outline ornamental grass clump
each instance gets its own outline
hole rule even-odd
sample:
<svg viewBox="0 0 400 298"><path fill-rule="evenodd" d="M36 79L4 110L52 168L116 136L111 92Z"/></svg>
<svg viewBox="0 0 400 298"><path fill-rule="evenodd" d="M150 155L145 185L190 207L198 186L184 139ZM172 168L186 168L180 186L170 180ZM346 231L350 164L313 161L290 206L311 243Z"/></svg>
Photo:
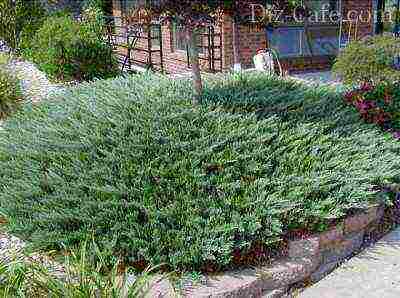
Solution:
<svg viewBox="0 0 400 298"><path fill-rule="evenodd" d="M18 109L22 98L22 94L20 82L11 71L9 64L11 58L6 54L0 53L0 120Z"/></svg>
<svg viewBox="0 0 400 298"><path fill-rule="evenodd" d="M400 166L400 144L381 135L375 128L362 123L337 95L333 95L326 90L309 90L299 85L260 75L214 79L207 83L204 104L195 106L190 103L192 93L189 81L168 79L160 76L147 74L84 84L36 106L27 106L6 122L0 133L0 210L7 218L9 231L27 239L37 248L58 249L75 245L91 234L105 250L138 268L162 263L166 269L187 270L227 269L240 252L243 256L257 245L272 246L292 229L315 230L355 209L365 208L369 203L387 199L377 194L379 188L398 179Z"/></svg>
<svg viewBox="0 0 400 298"><path fill-rule="evenodd" d="M87 298L91 297L108 298L133 298L146 297L153 284L166 276L155 276L150 273L157 268L147 268L142 274L135 274L130 268L121 268L121 264L116 260L111 269L107 267L103 254L95 243L89 245L84 241L77 251L76 250L65 252L64 262L62 267L58 264L58 268L52 268L56 263L47 261L47 264L38 263L38 258L26 256L7 256L10 260L6 262L0 260L0 297L25 297L29 298L66 297L80 297Z"/></svg>

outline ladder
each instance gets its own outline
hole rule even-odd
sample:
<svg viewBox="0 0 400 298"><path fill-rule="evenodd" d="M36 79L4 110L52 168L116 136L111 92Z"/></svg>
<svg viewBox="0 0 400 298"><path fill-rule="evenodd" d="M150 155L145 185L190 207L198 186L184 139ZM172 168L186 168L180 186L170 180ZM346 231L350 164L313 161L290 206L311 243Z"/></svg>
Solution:
<svg viewBox="0 0 400 298"><path fill-rule="evenodd" d="M134 50L138 41L140 38L141 34L143 34L143 30L140 26L128 25L126 29L125 35L126 41L125 45L120 45L124 48L126 48L126 54L123 58L121 69L123 72L127 66L128 69L129 67L129 71L131 70L131 66L132 66L131 60L132 50Z"/></svg>
<svg viewBox="0 0 400 298"><path fill-rule="evenodd" d="M358 19L356 20L345 20L341 19L340 23L339 34L339 51L345 48L349 43L358 39L358 32L359 26Z"/></svg>
<svg viewBox="0 0 400 298"><path fill-rule="evenodd" d="M105 28L106 34L106 40L113 50L114 55L116 56L118 61L121 66L121 71L130 70L132 65L131 60L131 56L132 52L135 48L138 41L139 40L143 30L138 26L125 24L117 25L115 23L115 19L113 18L107 20Z"/></svg>

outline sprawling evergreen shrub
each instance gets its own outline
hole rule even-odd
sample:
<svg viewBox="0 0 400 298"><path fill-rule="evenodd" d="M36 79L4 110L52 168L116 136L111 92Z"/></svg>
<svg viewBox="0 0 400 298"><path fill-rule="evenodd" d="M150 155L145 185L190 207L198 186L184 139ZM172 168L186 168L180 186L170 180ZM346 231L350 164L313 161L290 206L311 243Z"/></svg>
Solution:
<svg viewBox="0 0 400 298"><path fill-rule="evenodd" d="M311 228L327 219L342 217L349 209L365 207L370 201L377 200L376 187L395 180L400 168L400 144L384 137L375 129L359 122L355 114L324 91L306 91L295 85L276 81L264 76L236 79L229 78L222 84L208 85L207 102L214 100L214 104L193 107L190 103L190 83L146 75L86 84L38 106L27 107L7 122L0 132L0 211L8 217L10 230L29 239L37 246L48 249L70 246L92 234L106 249L123 255L131 262L147 261L156 264L164 262L172 268L200 268L205 262L224 266L230 262L234 251L245 251L255 242L271 243L292 228ZM262 91L270 97L264 100L267 110L258 116L253 113L228 113L220 102L236 98L239 102L261 100ZM336 119L341 109L349 116L340 129ZM288 92L287 96L280 93L281 88Z"/></svg>

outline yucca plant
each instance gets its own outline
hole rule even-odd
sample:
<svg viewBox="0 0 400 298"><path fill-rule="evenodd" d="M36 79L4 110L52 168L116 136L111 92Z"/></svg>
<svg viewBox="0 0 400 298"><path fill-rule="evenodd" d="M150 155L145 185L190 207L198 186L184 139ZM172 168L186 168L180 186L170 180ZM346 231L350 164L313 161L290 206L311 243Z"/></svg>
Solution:
<svg viewBox="0 0 400 298"><path fill-rule="evenodd" d="M117 261L110 271L103 257L103 254L94 242L91 246L91 251L88 250L87 242L84 242L77 252L71 251L65 257L65 261L62 266L65 270L60 271L60 265L55 270L49 263L43 264L37 262L28 257L15 257L10 263L0 262L0 296L5 298L12 297L58 297L75 298L79 297L86 298L96 297L103 298L128 298L145 297L151 286L151 282L156 280L151 273L157 268L148 268L136 277L130 274L128 268L121 271L121 264ZM88 256L94 252L96 263L92 263L92 259Z"/></svg>

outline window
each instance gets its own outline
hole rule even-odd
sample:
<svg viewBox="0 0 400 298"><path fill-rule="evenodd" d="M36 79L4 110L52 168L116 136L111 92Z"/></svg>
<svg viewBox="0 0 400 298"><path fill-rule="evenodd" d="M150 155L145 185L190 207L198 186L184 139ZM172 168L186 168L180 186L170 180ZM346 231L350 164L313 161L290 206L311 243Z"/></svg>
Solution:
<svg viewBox="0 0 400 298"><path fill-rule="evenodd" d="M173 23L172 28L172 37L173 47L174 51L185 51L187 50L187 46L185 32L184 27L176 24L177 23Z"/></svg>
<svg viewBox="0 0 400 298"><path fill-rule="evenodd" d="M160 46L160 41L161 35L160 37L161 29L160 25L156 24L152 25L150 25L150 29L151 33L150 33L152 48L154 49L158 49ZM149 29L145 29L145 31L144 35L147 37L149 37L148 32Z"/></svg>
<svg viewBox="0 0 400 298"><path fill-rule="evenodd" d="M334 26L331 27L325 26L323 27L313 27L309 29L309 39L312 49L312 54L317 56L332 55L338 55L339 39L339 28Z"/></svg>
<svg viewBox="0 0 400 298"><path fill-rule="evenodd" d="M126 13L130 12L134 9L137 8L140 3L139 4L139 0L122 0L122 9L124 13Z"/></svg>
<svg viewBox="0 0 400 298"><path fill-rule="evenodd" d="M283 58L290 57L302 56L302 41L301 37L302 37L303 28L299 27L282 27L274 30L273 32L268 34L268 38L270 47L274 49L278 52L279 56Z"/></svg>
<svg viewBox="0 0 400 298"><path fill-rule="evenodd" d="M172 28L172 47L174 51L186 51L187 49L186 35L184 26L179 25L175 23L173 23ZM198 50L199 54L204 52L203 41L204 36L201 34L203 34L205 30L198 30L197 39Z"/></svg>
<svg viewBox="0 0 400 298"><path fill-rule="evenodd" d="M119 0L121 4L121 7L124 14L129 13L133 11L146 5L147 4L158 5L156 6L160 5L160 0Z"/></svg>
<svg viewBox="0 0 400 298"><path fill-rule="evenodd" d="M338 51L338 42L339 30L337 26L317 26L309 28L308 35L308 39L303 27L299 26L297 27L282 27L278 28L268 35L269 45L276 50L281 58L296 57L303 57L312 55L317 56L336 55Z"/></svg>
<svg viewBox="0 0 400 298"><path fill-rule="evenodd" d="M384 7L383 22L383 30L386 32L398 32L399 29L400 17L399 11L400 1L396 0L388 0L384 3Z"/></svg>
<svg viewBox="0 0 400 298"><path fill-rule="evenodd" d="M338 11L340 8L340 1L342 0L304 0L303 3L309 8L313 11L317 13L321 13L324 10L334 11Z"/></svg>

